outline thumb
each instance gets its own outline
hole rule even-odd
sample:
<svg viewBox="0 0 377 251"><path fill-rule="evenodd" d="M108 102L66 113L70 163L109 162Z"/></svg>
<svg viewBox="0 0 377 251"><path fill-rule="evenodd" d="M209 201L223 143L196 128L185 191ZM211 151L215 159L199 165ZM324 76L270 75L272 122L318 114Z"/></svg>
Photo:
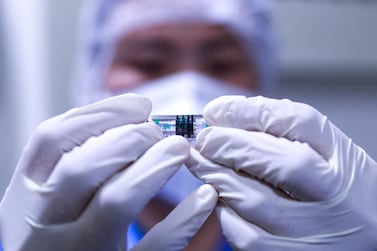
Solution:
<svg viewBox="0 0 377 251"><path fill-rule="evenodd" d="M191 239L197 232L205 221L213 211L217 203L218 196L216 190L210 185L203 185L193 192L182 202L162 221L153 227L132 251L156 250L167 251L178 251L182 250L187 246Z"/></svg>

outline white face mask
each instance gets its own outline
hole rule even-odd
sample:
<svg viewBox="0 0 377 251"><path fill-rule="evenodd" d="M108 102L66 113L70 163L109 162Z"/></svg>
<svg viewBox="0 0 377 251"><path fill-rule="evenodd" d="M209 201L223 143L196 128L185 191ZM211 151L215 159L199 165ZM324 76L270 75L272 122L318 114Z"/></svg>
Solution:
<svg viewBox="0 0 377 251"><path fill-rule="evenodd" d="M127 91L146 96L151 99L153 107L152 114L157 115L171 115L182 114L186 115L193 114L201 114L207 103L220 96L227 95L241 95L252 96L252 92L243 88L235 87L231 85L206 76L200 73L191 71L186 71L175 74L153 81L146 83L142 86ZM196 188L203 183L191 174L186 167L182 167L162 189L158 195L159 197L172 203L177 204L181 201Z"/></svg>
<svg viewBox="0 0 377 251"><path fill-rule="evenodd" d="M127 91L145 96L151 99L153 107L152 112L153 115L178 115L201 114L204 108L208 102L220 96L227 95L240 95L253 96L252 92L246 89L235 86L231 84L225 83L197 72L191 71L184 71L146 83L139 87Z"/></svg>

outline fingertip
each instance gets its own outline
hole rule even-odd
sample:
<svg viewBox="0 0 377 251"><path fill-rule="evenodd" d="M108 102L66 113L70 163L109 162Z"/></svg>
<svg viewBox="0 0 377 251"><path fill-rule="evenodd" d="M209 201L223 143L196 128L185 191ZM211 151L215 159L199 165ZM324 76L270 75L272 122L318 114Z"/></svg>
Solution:
<svg viewBox="0 0 377 251"><path fill-rule="evenodd" d="M144 96L132 93L127 93L123 94L111 97L98 102L100 104L105 104L111 106L124 106L124 107L128 106L131 102L141 106L142 108L146 109L151 110L152 106L152 104L149 98Z"/></svg>
<svg viewBox="0 0 377 251"><path fill-rule="evenodd" d="M163 133L160 127L153 122L149 121L146 124L145 122L146 126L147 126L151 128L155 131L156 135L158 135L160 140L163 139Z"/></svg>
<svg viewBox="0 0 377 251"><path fill-rule="evenodd" d="M209 134L212 132L213 128L214 127L210 127L206 128L199 133L196 138L195 149L199 151L203 146L204 142L205 142L208 135Z"/></svg>
<svg viewBox="0 0 377 251"><path fill-rule="evenodd" d="M123 113L128 116L130 112L137 111L139 112L139 114L143 115L142 121L146 121L152 109L152 104L149 98L139 95L131 93L128 93L113 97L106 100L104 101L107 102L109 107L113 107L119 109L120 112Z"/></svg>
<svg viewBox="0 0 377 251"><path fill-rule="evenodd" d="M173 155L182 155L186 158L189 158L190 152L190 147L189 143L184 137L176 135L168 137L167 137L162 140L162 143L167 145L169 149L169 152Z"/></svg>
<svg viewBox="0 0 377 251"><path fill-rule="evenodd" d="M221 224L223 231L228 234L229 229L232 228L232 223L235 224L237 223L238 217L234 211L229 207L228 207L222 203L219 203L215 209L217 219Z"/></svg>
<svg viewBox="0 0 377 251"><path fill-rule="evenodd" d="M195 215L195 217L199 217L203 219L208 217L209 214L213 212L217 204L218 198L218 194L214 187L213 186L208 184L203 184L205 185L202 185L191 193L185 200L182 204L182 208L184 206L190 210L190 214Z"/></svg>
<svg viewBox="0 0 377 251"><path fill-rule="evenodd" d="M226 205L224 205L224 204L221 200L220 198L220 201L217 206L216 209L215 209L218 220L221 222L221 220L223 216L224 211L228 210L227 209Z"/></svg>
<svg viewBox="0 0 377 251"><path fill-rule="evenodd" d="M208 103L206 107L204 108L203 115L208 124L211 125L227 126L231 125L231 120L229 120L229 117L232 113L232 107L234 103L238 102L242 102L247 99L246 98L245 96L222 96L216 99L215 99Z"/></svg>
<svg viewBox="0 0 377 251"><path fill-rule="evenodd" d="M217 191L212 185L208 184L204 184L197 189L197 196L203 200L203 201L210 202L214 207L217 203L218 197L218 193Z"/></svg>
<svg viewBox="0 0 377 251"><path fill-rule="evenodd" d="M116 114L121 117L132 123L145 122L150 114L152 108L152 104L150 100L146 97L130 93L120 95L111 97L82 107L76 108L71 110L66 113L65 118L71 118L87 114L102 112L110 112Z"/></svg>
<svg viewBox="0 0 377 251"><path fill-rule="evenodd" d="M173 141L176 146L177 150L187 153L187 157L189 154L190 149L190 145L189 143L184 137L176 135L173 136L168 138Z"/></svg>
<svg viewBox="0 0 377 251"><path fill-rule="evenodd" d="M152 109L152 103L150 99L148 97L135 94L124 94L127 95L130 97L133 97L143 109L145 111L146 111L147 116L149 116Z"/></svg>

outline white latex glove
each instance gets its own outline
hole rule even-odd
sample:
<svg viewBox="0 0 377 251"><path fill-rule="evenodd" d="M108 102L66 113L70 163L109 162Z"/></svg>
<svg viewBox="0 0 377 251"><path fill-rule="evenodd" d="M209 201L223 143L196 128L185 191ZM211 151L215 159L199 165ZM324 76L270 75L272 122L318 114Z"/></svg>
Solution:
<svg viewBox="0 0 377 251"><path fill-rule="evenodd" d="M162 134L159 128L152 123L145 123L151 110L151 104L149 100L140 96L127 94L73 110L42 123L25 148L8 189L0 204L0 215L1 237L5 251L113 251L126 249L125 238L129 223L177 170L187 158L189 153L189 144L181 137L172 137L162 140ZM198 190L181 205L158 227L159 231L154 230L142 244L141 249L137 247L133 250L181 250L188 242L215 207L217 195L212 186L204 186ZM185 214L178 222L175 218L178 213ZM175 232L171 232L171 227L176 227Z"/></svg>
<svg viewBox="0 0 377 251"><path fill-rule="evenodd" d="M327 251L342 250L359 250L368 251L377 250L377 164L361 148L357 146L324 116L313 108L307 105L286 100L277 100L260 97L246 99L240 96L228 96L214 100L206 107L204 115L209 124L214 126L201 132L197 139L196 151L192 150L188 164L197 177L215 186L223 203L216 211L225 235L235 250L258 250L262 251L279 250L323 250Z"/></svg>

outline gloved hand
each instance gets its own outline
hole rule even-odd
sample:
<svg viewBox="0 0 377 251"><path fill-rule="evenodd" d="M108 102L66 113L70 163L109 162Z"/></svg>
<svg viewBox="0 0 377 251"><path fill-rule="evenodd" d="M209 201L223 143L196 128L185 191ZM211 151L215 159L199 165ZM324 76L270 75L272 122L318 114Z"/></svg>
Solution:
<svg viewBox="0 0 377 251"><path fill-rule="evenodd" d="M181 137L172 137L162 140L162 134L159 128L151 123L145 123L151 110L151 104L149 100L140 96L127 94L73 110L42 123L25 148L10 184L0 204L0 215L1 237L5 251L41 251L62 250L79 251L103 251L122 250L126 249L125 240L127 228L130 222L176 171L189 155L189 144ZM153 230L142 243L141 249L136 246L134 250L181 250L188 242L215 207L217 195L213 187L206 185L195 192L157 227L158 231ZM182 218L177 221L177 214L182 214Z"/></svg>
<svg viewBox="0 0 377 251"><path fill-rule="evenodd" d="M192 172L207 183L214 185L218 191L222 205L218 207L217 214L225 235L235 250L259 250L263 251L276 250L322 250L326 251L343 250L353 251L357 250L370 251L377 249L377 164L361 148L356 145L324 116L313 108L307 105L286 100L277 100L260 97L248 98L237 96L229 96L213 100L205 109L204 116L208 122L212 126L201 132L197 138L196 149L191 151L191 157L187 164Z"/></svg>

